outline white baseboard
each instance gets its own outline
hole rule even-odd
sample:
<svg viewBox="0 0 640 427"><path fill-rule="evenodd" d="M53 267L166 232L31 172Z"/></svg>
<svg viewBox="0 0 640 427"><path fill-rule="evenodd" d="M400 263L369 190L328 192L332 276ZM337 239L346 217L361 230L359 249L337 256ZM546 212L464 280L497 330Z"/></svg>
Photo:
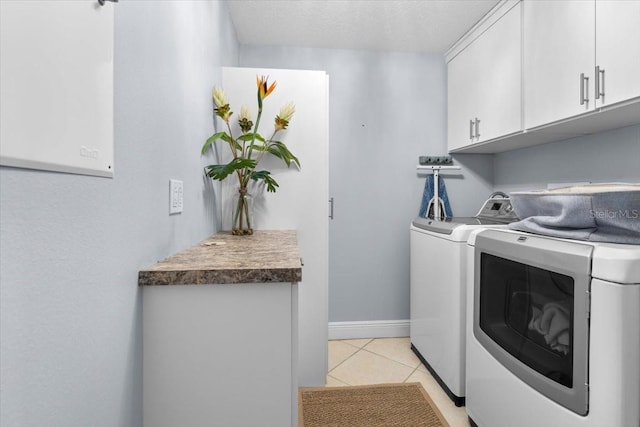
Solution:
<svg viewBox="0 0 640 427"><path fill-rule="evenodd" d="M408 337L410 330L410 320L368 321L328 322L328 334L329 340L346 339L379 338Z"/></svg>

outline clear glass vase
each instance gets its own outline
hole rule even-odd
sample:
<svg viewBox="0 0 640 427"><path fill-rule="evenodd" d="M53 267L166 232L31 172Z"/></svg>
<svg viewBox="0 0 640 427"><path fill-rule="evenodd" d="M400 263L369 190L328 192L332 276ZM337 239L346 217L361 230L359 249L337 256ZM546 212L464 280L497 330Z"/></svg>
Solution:
<svg viewBox="0 0 640 427"><path fill-rule="evenodd" d="M253 197L248 193L246 188L241 187L235 195L234 194L232 205L232 235L249 235L253 234Z"/></svg>

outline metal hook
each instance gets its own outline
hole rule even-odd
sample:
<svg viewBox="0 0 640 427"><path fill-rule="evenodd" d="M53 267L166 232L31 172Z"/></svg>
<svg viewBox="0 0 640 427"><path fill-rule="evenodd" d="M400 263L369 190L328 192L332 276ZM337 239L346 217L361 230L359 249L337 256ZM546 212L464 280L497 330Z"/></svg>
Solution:
<svg viewBox="0 0 640 427"><path fill-rule="evenodd" d="M115 3L119 1L120 0L98 0L98 3L102 6L104 5L106 1L114 2Z"/></svg>

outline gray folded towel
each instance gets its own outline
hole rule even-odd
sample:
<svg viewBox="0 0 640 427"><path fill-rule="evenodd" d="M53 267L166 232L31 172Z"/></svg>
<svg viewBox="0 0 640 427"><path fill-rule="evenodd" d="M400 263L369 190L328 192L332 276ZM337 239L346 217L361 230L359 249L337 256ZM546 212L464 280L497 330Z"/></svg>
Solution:
<svg viewBox="0 0 640 427"><path fill-rule="evenodd" d="M563 238L591 241L631 244L640 244L640 184L599 184L593 185L560 188L552 190L525 192L515 192L510 194L510 200L520 221L508 225L512 229Z"/></svg>

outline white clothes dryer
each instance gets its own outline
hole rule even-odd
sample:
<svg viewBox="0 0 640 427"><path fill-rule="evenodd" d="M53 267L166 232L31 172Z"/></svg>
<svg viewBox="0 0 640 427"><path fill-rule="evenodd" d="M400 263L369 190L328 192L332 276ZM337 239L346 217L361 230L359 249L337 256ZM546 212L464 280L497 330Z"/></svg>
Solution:
<svg viewBox="0 0 640 427"><path fill-rule="evenodd" d="M575 427L640 427L640 245L599 243L571 240L501 229L476 231L470 235L467 250L468 285L467 304L466 410L473 425L483 427L529 427L552 426Z"/></svg>
<svg viewBox="0 0 640 427"><path fill-rule="evenodd" d="M466 279L466 242L469 235L473 230L495 227L506 227L506 224L517 219L507 196L502 193L494 193L484 204L475 217L453 217L440 220L418 217L412 223L410 229L410 330L411 348L457 406L464 405L465 387L465 353Z"/></svg>

